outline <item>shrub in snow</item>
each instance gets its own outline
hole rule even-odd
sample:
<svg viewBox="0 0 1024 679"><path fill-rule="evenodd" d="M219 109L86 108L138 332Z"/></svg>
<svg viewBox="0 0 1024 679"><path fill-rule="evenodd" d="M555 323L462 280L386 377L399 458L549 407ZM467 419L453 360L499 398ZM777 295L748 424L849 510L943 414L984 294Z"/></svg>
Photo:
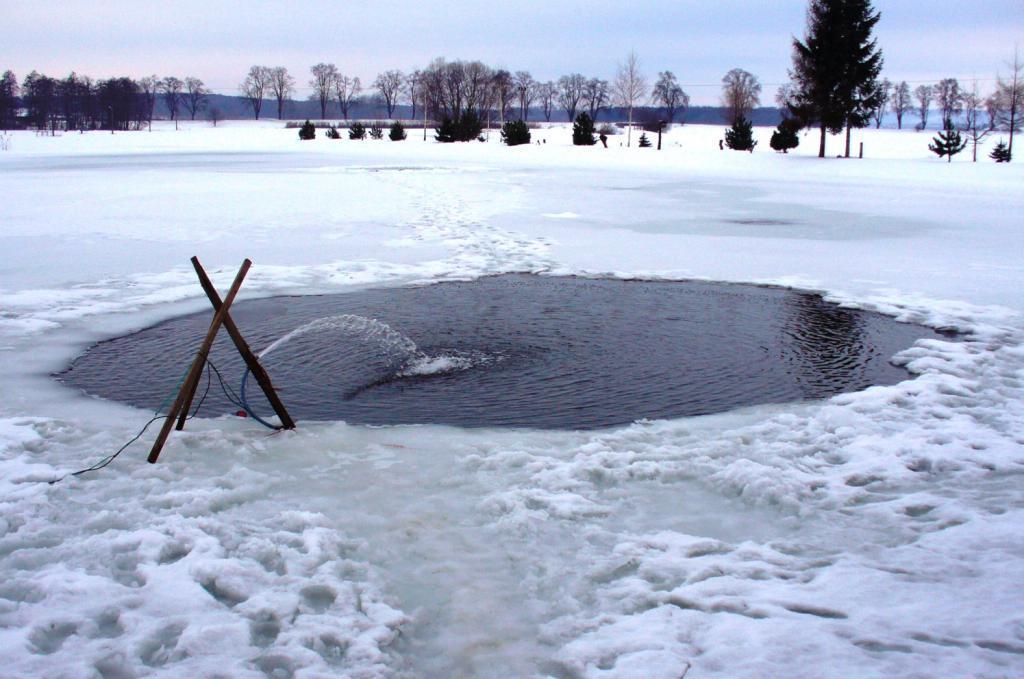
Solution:
<svg viewBox="0 0 1024 679"><path fill-rule="evenodd" d="M377 121L374 121L371 126L369 130L369 134L371 138L377 140L382 139L383 135L383 129L381 123Z"/></svg>
<svg viewBox="0 0 1024 679"><path fill-rule="evenodd" d="M509 146L525 144L529 144L531 140L531 133L525 121L519 120L507 121L503 126L501 132L501 136L504 143Z"/></svg>
<svg viewBox="0 0 1024 679"><path fill-rule="evenodd" d="M618 134L618 130L615 126L607 122L602 124L597 130L598 134L609 136Z"/></svg>
<svg viewBox="0 0 1024 679"><path fill-rule="evenodd" d="M744 117L740 117L725 134L725 145L730 149L742 151L752 151L758 143L753 139L752 128L752 123Z"/></svg>
<svg viewBox="0 0 1024 679"><path fill-rule="evenodd" d="M350 126L348 134L351 140L361 140L365 138L366 134L365 126L359 122L355 122Z"/></svg>
<svg viewBox="0 0 1024 679"><path fill-rule="evenodd" d="M772 135L770 141L770 147L777 152L788 153L789 149L798 147L799 143L798 132L800 128L800 123L792 118L786 118L781 121Z"/></svg>
<svg viewBox="0 0 1024 679"><path fill-rule="evenodd" d="M339 140L341 136L336 127L332 125L330 125L327 130L326 135L329 139Z"/></svg>
<svg viewBox="0 0 1024 679"><path fill-rule="evenodd" d="M952 156L957 154L966 147L967 141L954 126L951 120L947 118L944 125L944 129L938 133L938 134L929 145L929 149L941 158L947 156L947 162L951 162Z"/></svg>
<svg viewBox="0 0 1024 679"><path fill-rule="evenodd" d="M641 134L639 141L639 147L644 148L648 148L652 146L651 142L647 137L645 132Z"/></svg>
<svg viewBox="0 0 1024 679"><path fill-rule="evenodd" d="M468 109L454 119L447 117L443 118L441 125L436 131L435 139L439 142L447 143L459 141L464 142L478 138L482 130L482 126L478 117L474 111Z"/></svg>
<svg viewBox="0 0 1024 679"><path fill-rule="evenodd" d="M398 141L405 140L407 136L403 125L399 121L395 121L391 126L389 132L389 138L393 141Z"/></svg>
<svg viewBox="0 0 1024 679"><path fill-rule="evenodd" d="M310 120L306 120L304 124L299 129L298 133L300 140L311 140L315 138L316 134L315 127Z"/></svg>
<svg viewBox="0 0 1024 679"><path fill-rule="evenodd" d="M1008 163L1012 161L1011 153L1006 143L1001 139L990 154L990 157L998 163Z"/></svg>
<svg viewBox="0 0 1024 679"><path fill-rule="evenodd" d="M587 113L583 112L577 116L573 126L573 145L594 145L596 141L594 134L594 122Z"/></svg>
<svg viewBox="0 0 1024 679"><path fill-rule="evenodd" d="M470 141L480 137L483 127L475 111L471 110L466 110L458 120L458 141Z"/></svg>

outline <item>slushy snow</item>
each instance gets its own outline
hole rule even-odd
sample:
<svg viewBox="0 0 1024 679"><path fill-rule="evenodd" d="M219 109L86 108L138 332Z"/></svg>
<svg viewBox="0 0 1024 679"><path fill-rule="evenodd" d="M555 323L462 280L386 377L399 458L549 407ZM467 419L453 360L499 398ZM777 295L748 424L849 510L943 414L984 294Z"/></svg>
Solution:
<svg viewBox="0 0 1024 679"><path fill-rule="evenodd" d="M1016 676L1024 673L1024 280L1024 169L1018 164L937 160L927 151L927 133L864 130L865 160L817 160L810 135L794 154L719 152L720 127L678 126L666 136L663 151L627 148L613 135L608 149L571 147L565 125L533 132L542 145L428 144L413 130L406 142L298 141L295 131L263 122L164 126L150 132L42 137L17 131L0 161L0 599L0 674L7 676L470 676L631 677ZM949 341L921 340L893 358L916 376L898 384L831 398L589 432L470 430L437 426L372 427L300 422L296 431L275 433L232 416L196 420L172 436L157 465L144 462L156 426L103 471L70 478L128 441L153 414L71 391L50 378L92 343L208 306L187 259L198 254L223 292L244 256L255 262L239 297L318 293L471 278L506 272L765 283L817 290L836 303L960 333ZM456 356L421 357L409 370L427 373L484 365ZM184 371L192 356L167 357ZM761 150L772 130L759 129Z"/></svg>

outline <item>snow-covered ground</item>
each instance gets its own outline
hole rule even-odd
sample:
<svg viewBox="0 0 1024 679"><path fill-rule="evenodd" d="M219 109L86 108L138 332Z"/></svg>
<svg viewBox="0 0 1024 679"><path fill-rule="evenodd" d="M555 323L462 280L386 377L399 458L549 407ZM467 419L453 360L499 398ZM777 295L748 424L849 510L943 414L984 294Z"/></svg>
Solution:
<svg viewBox="0 0 1024 679"><path fill-rule="evenodd" d="M813 135L789 157L771 153L766 129L755 154L718 151L721 127L685 126L667 135L663 152L620 147L573 148L566 127L534 131L540 145L426 144L414 129L406 142L298 141L296 131L268 122L155 126L153 132L42 137L18 131L0 163L0 676L493 676L614 677L793 676L1018 676L1024 672L1024 231L1024 165L972 164L966 152L949 165L927 152L928 133L865 130L865 160L817 160ZM144 462L153 430L104 471L45 483L101 459L134 435L152 414L71 392L48 377L93 342L208 306L187 262L196 253L225 290L244 256L256 262L240 297L336 291L518 271L767 282L820 290L836 301L966 333L965 341L923 341L898 356L917 378L831 399L584 433L310 424L273 436L245 419L202 420L173 435L158 465Z"/></svg>

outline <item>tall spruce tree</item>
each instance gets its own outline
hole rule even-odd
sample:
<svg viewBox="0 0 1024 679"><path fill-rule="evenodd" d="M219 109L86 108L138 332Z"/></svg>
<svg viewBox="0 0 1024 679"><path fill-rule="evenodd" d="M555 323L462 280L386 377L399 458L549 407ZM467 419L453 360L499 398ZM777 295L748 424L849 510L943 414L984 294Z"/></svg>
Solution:
<svg viewBox="0 0 1024 679"><path fill-rule="evenodd" d="M790 74L794 84L794 96L789 110L804 126L817 125L820 129L819 157L825 157L826 133L838 134L846 127L846 156L849 157L850 128L867 126L872 112L878 107L881 94L878 79L882 66L882 54L871 34L881 15L874 11L870 0L811 0L808 8L805 41L794 39L793 67Z"/></svg>

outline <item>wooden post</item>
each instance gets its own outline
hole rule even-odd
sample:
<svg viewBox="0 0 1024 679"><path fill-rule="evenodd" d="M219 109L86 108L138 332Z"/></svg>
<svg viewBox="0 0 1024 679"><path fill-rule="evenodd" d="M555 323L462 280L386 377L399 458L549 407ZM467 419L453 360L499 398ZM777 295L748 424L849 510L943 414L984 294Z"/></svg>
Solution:
<svg viewBox="0 0 1024 679"><path fill-rule="evenodd" d="M152 464L156 462L170 432L175 420L186 400L191 400L190 387L193 394L200 374L205 364L207 355L229 309L240 288L246 274L252 263L249 259L245 259L221 307L216 311L206 336L198 351L188 374L171 408L149 455L148 462Z"/></svg>
<svg viewBox="0 0 1024 679"><path fill-rule="evenodd" d="M282 423L284 429L295 429L295 424L275 391L268 374L259 362L257 357L250 348L238 328L229 314L225 314L223 324L247 366L260 386ZM197 257L193 256L191 260L201 284L215 310L219 311L223 304L218 293L202 267ZM178 429L182 428L184 420L180 418ZM187 408L182 414L187 413Z"/></svg>
<svg viewBox="0 0 1024 679"><path fill-rule="evenodd" d="M863 160L864 154L864 143L860 141L859 148L859 158Z"/></svg>

